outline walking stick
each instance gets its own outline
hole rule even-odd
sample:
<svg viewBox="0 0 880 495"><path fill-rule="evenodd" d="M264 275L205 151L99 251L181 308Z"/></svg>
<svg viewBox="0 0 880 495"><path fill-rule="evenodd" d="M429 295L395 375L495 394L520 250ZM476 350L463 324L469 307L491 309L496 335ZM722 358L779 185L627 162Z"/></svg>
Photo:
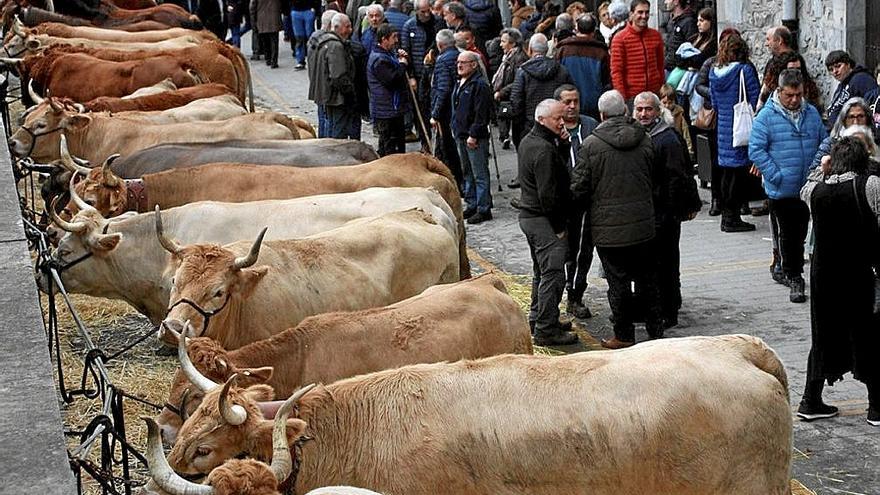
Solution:
<svg viewBox="0 0 880 495"><path fill-rule="evenodd" d="M423 133L424 143L427 146L429 154L433 155L433 149L430 140L430 136L427 131L420 108L420 106L414 91L411 85L407 81L407 85L412 100L421 129Z"/></svg>
<svg viewBox="0 0 880 495"><path fill-rule="evenodd" d="M500 180L500 173L497 158L497 154L495 145L494 140L494 136L491 129L491 125L486 125L489 132L489 137L492 150L492 154L495 167L496 171L496 181L498 185L498 191L501 192L503 191Z"/></svg>

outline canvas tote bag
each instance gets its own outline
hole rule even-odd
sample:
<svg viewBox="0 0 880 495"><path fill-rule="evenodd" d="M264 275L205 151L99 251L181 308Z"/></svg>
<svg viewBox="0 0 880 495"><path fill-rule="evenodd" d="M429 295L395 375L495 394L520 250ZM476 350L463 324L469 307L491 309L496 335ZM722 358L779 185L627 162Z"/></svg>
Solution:
<svg viewBox="0 0 880 495"><path fill-rule="evenodd" d="M734 106L733 123L733 130L732 143L733 147L739 147L748 145L754 118L754 113L748 99L745 82L744 70L740 69L739 102Z"/></svg>

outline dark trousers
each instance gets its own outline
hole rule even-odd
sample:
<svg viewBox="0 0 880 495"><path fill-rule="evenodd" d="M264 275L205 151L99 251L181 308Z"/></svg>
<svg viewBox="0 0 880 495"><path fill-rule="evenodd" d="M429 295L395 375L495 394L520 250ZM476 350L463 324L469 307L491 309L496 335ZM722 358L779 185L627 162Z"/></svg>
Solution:
<svg viewBox="0 0 880 495"><path fill-rule="evenodd" d="M657 253L657 282L660 301L661 315L665 317L677 316L682 303L681 294L680 271L680 251L679 247L681 231L681 222L673 219L664 221L658 228L655 240Z"/></svg>
<svg viewBox="0 0 880 495"><path fill-rule="evenodd" d="M568 250L568 241L558 238L547 217L535 217L527 218L519 217L519 224L527 240L533 264L533 274L531 298L531 304L528 317L529 321L534 323L535 335L552 335L559 332L559 306L565 286L564 266Z"/></svg>
<svg viewBox="0 0 880 495"><path fill-rule="evenodd" d="M788 277L799 277L803 273L804 257L804 243L806 238L810 213L806 204L799 198L769 199L770 210L775 218L777 230L777 240L782 263L783 273Z"/></svg>
<svg viewBox="0 0 880 495"><path fill-rule="evenodd" d="M435 142L434 152L435 156L439 159L449 168L456 180L458 188L461 188L463 183L463 175L458 151L457 142L452 132L449 119L439 119L440 132Z"/></svg>
<svg viewBox="0 0 880 495"><path fill-rule="evenodd" d="M373 124L379 135L377 154L381 157L396 153L405 153L405 134L404 117L403 115L391 118L373 118Z"/></svg>
<svg viewBox="0 0 880 495"><path fill-rule="evenodd" d="M325 108L327 123L327 137L341 139L360 139L360 132L354 133L356 126L359 130L360 118L356 109L351 106L345 105L338 105L334 106L326 105Z"/></svg>
<svg viewBox="0 0 880 495"><path fill-rule="evenodd" d="M604 269L608 286L608 299L614 320L614 331L616 339L627 342L635 342L633 318L638 310L632 288L633 282L639 289L639 295L645 314L646 328L650 335L660 330L660 311L656 277L656 263L655 244L653 240L631 246L621 247L596 247Z"/></svg>
<svg viewBox="0 0 880 495"><path fill-rule="evenodd" d="M593 257L593 247L588 214L577 208L569 218L568 227L569 255L565 264L566 286L568 301L573 302L582 302L583 295L587 287L587 276L590 269Z"/></svg>
<svg viewBox="0 0 880 495"><path fill-rule="evenodd" d="M737 212L742 205L748 201L747 194L748 196L749 166L741 166L739 167L719 167L721 172L720 183L720 204L722 209L726 212Z"/></svg>
<svg viewBox="0 0 880 495"><path fill-rule="evenodd" d="M267 66L268 65L272 66L277 65L279 44L278 32L270 32L268 33L259 33L260 43L261 50L266 57Z"/></svg>

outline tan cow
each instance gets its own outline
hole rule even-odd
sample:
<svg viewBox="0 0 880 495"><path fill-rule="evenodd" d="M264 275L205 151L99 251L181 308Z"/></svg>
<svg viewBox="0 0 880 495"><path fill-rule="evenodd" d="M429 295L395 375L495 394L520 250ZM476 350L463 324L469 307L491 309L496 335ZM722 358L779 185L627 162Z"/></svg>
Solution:
<svg viewBox="0 0 880 495"><path fill-rule="evenodd" d="M457 241L427 214L418 209L356 220L330 231L295 240L262 241L264 230L253 243L246 241L226 245L198 244L183 247L164 235L160 215L155 215L158 240L172 256L168 271L173 274L168 314L162 324L180 329L188 319L200 336L210 337L226 349L236 349L249 343L264 339L297 325L306 317L326 312L358 310L386 305L412 296L433 285L457 281L459 276Z"/></svg>
<svg viewBox="0 0 880 495"><path fill-rule="evenodd" d="M304 237L337 228L354 219L417 208L426 212L454 238L458 235L456 218L442 197L435 191L422 188L368 188L357 192L319 195L292 199L237 203L197 202L166 210L162 213L168 235L188 244L210 242L224 244L243 239L253 239L263 227L268 226L267 239L288 239ZM62 267L60 277L68 292L124 300L156 324L165 317L170 298L171 274L164 271L170 257L156 240L154 212L107 219L74 195L74 201L81 201L81 211L69 222L59 220L59 225L67 231L50 258L56 266ZM41 271L37 283L44 292L49 289L48 279Z"/></svg>
<svg viewBox="0 0 880 495"><path fill-rule="evenodd" d="M420 187L433 188L441 194L454 213L459 224L459 242L461 278L470 277L460 195L454 179L447 167L432 156L416 153L390 155L365 164L339 167L301 168L297 167L235 164L212 164L145 175L142 179L124 180L98 169L94 170L76 186L77 192L105 216L118 215L125 211L151 211L157 204L165 208L205 200L234 202L301 197L320 194L357 191L369 187ZM129 201L129 188L139 192L130 197L144 197L143 201ZM69 208L76 209L72 203Z"/></svg>
<svg viewBox="0 0 880 495"><path fill-rule="evenodd" d="M178 90L177 87L170 78L167 78L153 85L140 88L129 94L121 97L121 99L132 99L150 95L159 94L165 92ZM31 99L37 104L41 103L43 99L40 95L36 95L33 89L32 83L29 83L29 91L31 91Z"/></svg>
<svg viewBox="0 0 880 495"><path fill-rule="evenodd" d="M39 52L53 46L61 45L88 48L96 48L129 51L173 50L197 46L205 41L197 37L188 35L151 42L123 42L96 40L85 38L76 38L58 37L42 34L27 34L23 33L14 35L2 45L7 53L28 54Z"/></svg>
<svg viewBox="0 0 880 495"><path fill-rule="evenodd" d="M272 367L271 377L267 382L279 396L287 396L303 385L314 382L328 383L356 375L413 364L476 358L508 353L533 353L529 327L519 306L508 294L502 281L492 273L456 283L431 287L418 295L385 307L352 312L326 313L307 318L298 325L266 340L256 342L232 351L226 351L214 340L206 338L189 339L188 350L180 352L182 371L177 372L166 404L181 405L178 409L185 414L194 411L205 392L224 382L232 375L250 368ZM171 445L181 424L181 417L166 407L156 419L165 441ZM167 330L163 332L167 344L182 345L176 335ZM186 404L181 403L187 389Z"/></svg>
<svg viewBox="0 0 880 495"><path fill-rule="evenodd" d="M38 34L69 38L83 38L99 40L131 43L144 42L156 42L183 36L195 36L203 40L215 40L216 36L206 30L197 31L184 28L170 28L163 30L158 30L135 32L130 32L113 29L88 26L75 26L54 22L46 22L30 28L26 28L23 24L19 24L19 29L27 29L27 33Z"/></svg>
<svg viewBox="0 0 880 495"><path fill-rule="evenodd" d="M170 124L142 124L135 126L127 125L110 115L81 113L74 106L62 105L57 99L49 97L27 115L23 124L8 140L13 153L21 157L29 156L36 161L46 163L60 158L60 134L65 133L72 154L97 164L114 154L125 155L158 144L179 142L214 142L233 139L299 139L299 130L295 122L281 114L270 112L244 115L223 121Z"/></svg>
<svg viewBox="0 0 880 495"><path fill-rule="evenodd" d="M303 434L315 440L303 443L299 470L293 474L296 494L331 484L354 485L392 494L433 495L439 491L461 495L529 494L606 495L635 494L670 495L788 495L792 445L792 422L785 370L775 353L758 338L742 335L656 340L623 350L578 353L559 357L507 355L473 361L413 365L351 378L314 389L300 399L297 417L308 424ZM230 457L246 454L264 462L271 458L270 420L263 419L270 405L256 402L271 398L272 389L263 384L210 391L182 428L168 461L181 474L207 473ZM288 422L288 435L297 435L302 425ZM246 415L226 413L239 405Z"/></svg>

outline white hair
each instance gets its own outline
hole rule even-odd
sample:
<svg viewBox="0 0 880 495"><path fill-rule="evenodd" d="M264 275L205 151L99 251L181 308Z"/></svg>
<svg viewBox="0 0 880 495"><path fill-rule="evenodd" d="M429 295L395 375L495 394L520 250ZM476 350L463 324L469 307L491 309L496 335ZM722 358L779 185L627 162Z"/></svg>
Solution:
<svg viewBox="0 0 880 495"><path fill-rule="evenodd" d="M626 2L618 0L614 0L610 5L608 9L608 13L609 17L618 22L624 21L628 19L630 15L630 6Z"/></svg>
<svg viewBox="0 0 880 495"><path fill-rule="evenodd" d="M548 51L548 43L547 38L544 34L538 33L532 36L529 40L529 49L533 54L537 54L546 55Z"/></svg>
<svg viewBox="0 0 880 495"><path fill-rule="evenodd" d="M661 106L661 102L658 96L654 93L649 91L644 92L640 93L634 98L634 102L639 101L645 100L649 101L655 110L660 110Z"/></svg>
<svg viewBox="0 0 880 495"><path fill-rule="evenodd" d="M351 22L349 18L346 14L342 13L337 13L332 16L331 22L331 29L335 30L342 26L346 24L350 24Z"/></svg>
<svg viewBox="0 0 880 495"><path fill-rule="evenodd" d="M601 95L598 101L598 111L607 118L626 115L627 109L625 101L621 93L616 90L610 90Z"/></svg>
<svg viewBox="0 0 880 495"><path fill-rule="evenodd" d="M574 31L575 27L574 20L570 14L566 13L562 13L557 16L555 22L555 28L557 31L566 30Z"/></svg>
<svg viewBox="0 0 880 495"><path fill-rule="evenodd" d="M545 99L539 103L536 107L534 116L534 120L537 122L540 118L549 116L552 110L555 105L560 104L557 100L553 99Z"/></svg>
<svg viewBox="0 0 880 495"><path fill-rule="evenodd" d="M366 7L366 11L368 14L377 11L384 16L384 9L381 4L371 4Z"/></svg>
<svg viewBox="0 0 880 495"><path fill-rule="evenodd" d="M454 35L453 31L449 29L441 29L435 36L435 40L439 48L442 45L441 49L446 47L453 46L455 42Z"/></svg>
<svg viewBox="0 0 880 495"><path fill-rule="evenodd" d="M331 10L327 10L322 14L321 19L321 29L325 31L330 30L332 25L332 18L339 12Z"/></svg>

